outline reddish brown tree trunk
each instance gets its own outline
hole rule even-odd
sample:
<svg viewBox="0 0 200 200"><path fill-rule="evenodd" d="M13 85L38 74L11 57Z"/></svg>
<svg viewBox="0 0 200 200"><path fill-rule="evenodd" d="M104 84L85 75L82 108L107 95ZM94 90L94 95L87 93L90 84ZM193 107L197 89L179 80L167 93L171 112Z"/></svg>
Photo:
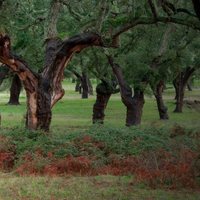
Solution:
<svg viewBox="0 0 200 200"><path fill-rule="evenodd" d="M10 98L8 104L13 105L18 105L20 104L19 101L20 92L22 88L21 80L19 79L18 75L15 74L13 77L11 86L10 91Z"/></svg>
<svg viewBox="0 0 200 200"><path fill-rule="evenodd" d="M161 120L165 120L169 119L168 113L167 110L168 110L164 103L163 98L163 90L165 86L164 87L164 83L163 81L159 81L159 83L157 84L155 89L154 90L152 86L152 88L154 95L156 99L158 111L159 112L159 116Z"/></svg>
<svg viewBox="0 0 200 200"><path fill-rule="evenodd" d="M98 84L96 88L96 101L93 107L93 121L94 125L96 123L103 124L104 122L105 113L104 113L107 106L107 104L109 100L112 93L110 89L109 88L108 84L104 83L106 82L101 82L103 83Z"/></svg>

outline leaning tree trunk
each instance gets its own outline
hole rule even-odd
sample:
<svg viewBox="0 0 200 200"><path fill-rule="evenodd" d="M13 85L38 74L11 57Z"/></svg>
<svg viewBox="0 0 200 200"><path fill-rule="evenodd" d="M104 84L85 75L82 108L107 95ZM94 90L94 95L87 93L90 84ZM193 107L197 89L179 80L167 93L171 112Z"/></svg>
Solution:
<svg viewBox="0 0 200 200"><path fill-rule="evenodd" d="M20 92L22 88L21 80L19 79L18 75L15 74L12 80L12 82L10 90L10 98L8 104L13 105L17 105L21 104L19 102L19 98Z"/></svg>
<svg viewBox="0 0 200 200"><path fill-rule="evenodd" d="M103 83L98 84L96 88L96 101L93 107L93 124L100 123L98 124L103 124L104 122L105 113L104 112L107 106L107 104L109 100L112 93L112 91L111 91L106 83L102 82Z"/></svg>
<svg viewBox="0 0 200 200"><path fill-rule="evenodd" d="M123 103L126 107L127 108L126 121L126 126L128 126L139 125L141 122L142 113L144 104L144 95L143 91L140 90L135 88L134 91L134 96L132 96L132 88L129 87L126 83L124 79L122 71L119 65L115 63L114 62L112 57L108 55L107 56L108 60L110 65L111 65L114 75L115 75L119 85L120 89L121 98Z"/></svg>
<svg viewBox="0 0 200 200"><path fill-rule="evenodd" d="M168 113L167 110L168 110L164 103L163 98L163 90L165 86L164 87L164 83L163 81L159 81L159 83L157 84L155 89L153 89L153 92L156 99L158 111L159 112L159 116L161 120L165 120L169 119Z"/></svg>

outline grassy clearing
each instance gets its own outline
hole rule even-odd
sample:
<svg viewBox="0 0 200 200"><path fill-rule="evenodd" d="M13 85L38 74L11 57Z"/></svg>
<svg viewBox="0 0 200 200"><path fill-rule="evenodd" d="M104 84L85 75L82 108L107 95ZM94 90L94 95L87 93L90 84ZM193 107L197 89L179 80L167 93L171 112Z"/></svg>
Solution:
<svg viewBox="0 0 200 200"><path fill-rule="evenodd" d="M60 130L86 128L91 126L92 111L93 105L95 101L95 95L88 98L90 99L81 99L80 94L74 92L74 84L70 83L69 81L65 81L64 87L66 91L66 95L64 97L61 101L57 103L53 109L53 117L52 121L51 130ZM158 120L158 114L155 99L151 96L146 96L146 99L143 112L142 126L148 126L154 124L161 125L165 124L172 125L176 123L183 124L187 123L188 126L198 126L199 124L200 112L187 108L184 109L184 113L182 114L172 113L175 107L174 98L174 89L169 89L165 91L164 97L169 110L170 120L165 122ZM0 94L0 110L2 118L2 122L1 123L2 127L13 127L18 126L23 127L25 122L24 117L26 110L25 94L23 91L20 98L21 106L10 106L6 105L9 96L9 92L4 92ZM105 124L113 126L120 127L124 126L125 122L125 118L126 112L124 105L121 103L119 94L116 94L111 97L107 107L106 112ZM200 90L196 88L192 92L186 91L186 99L193 99L200 100Z"/></svg>
<svg viewBox="0 0 200 200"><path fill-rule="evenodd" d="M57 177L25 177L21 178L10 175L0 175L0 200L20 200L24 199L33 200L35 199L40 200L62 200L66 199L69 200L85 200L89 199L102 200L145 200L149 199L164 200L196 200L200 199L200 192L188 191L174 191L154 190L150 190L145 188L141 185L132 185L133 177L118 177L112 176L90 177L63 177L65 178ZM6 178L6 182L1 180Z"/></svg>

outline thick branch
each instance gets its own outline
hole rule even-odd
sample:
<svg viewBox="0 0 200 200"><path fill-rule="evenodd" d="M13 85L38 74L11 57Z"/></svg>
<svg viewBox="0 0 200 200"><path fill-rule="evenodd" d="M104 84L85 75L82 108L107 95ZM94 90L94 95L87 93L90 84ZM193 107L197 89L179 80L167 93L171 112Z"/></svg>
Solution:
<svg viewBox="0 0 200 200"><path fill-rule="evenodd" d="M91 46L103 46L100 36L94 33L83 33L78 35L77 35L68 39L63 42L62 43L58 49L53 60L54 60L51 65L45 68L42 74L44 78L50 82L51 86L52 96L53 94L52 101L52 105L53 105L64 95L64 91L61 86L61 83L63 79L63 75L64 69L75 53L78 53L85 48Z"/></svg>
<svg viewBox="0 0 200 200"><path fill-rule="evenodd" d="M158 22L163 23L173 23L182 25L198 30L200 30L200 25L198 21L192 20L181 19L169 17L157 17L157 18L156 22L154 18L142 17L140 18L135 18L130 21L129 19L128 22L123 24L123 25L116 28L113 32L112 38L113 40L115 39L121 34L138 25L145 25L154 24Z"/></svg>
<svg viewBox="0 0 200 200"><path fill-rule="evenodd" d="M0 62L4 64L9 67L12 71L17 73L19 77L22 81L26 90L30 91L34 91L36 86L35 87L35 82L37 82L37 74L32 71L28 66L27 63L15 55L12 54L10 50L10 38L6 35L0 35Z"/></svg>

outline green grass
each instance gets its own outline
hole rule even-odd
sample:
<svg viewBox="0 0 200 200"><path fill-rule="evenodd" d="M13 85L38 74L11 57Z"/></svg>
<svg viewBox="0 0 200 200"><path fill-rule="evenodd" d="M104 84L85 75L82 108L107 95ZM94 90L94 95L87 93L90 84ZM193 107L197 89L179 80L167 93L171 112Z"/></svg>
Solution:
<svg viewBox="0 0 200 200"><path fill-rule="evenodd" d="M94 200L146 200L150 199L161 200L200 200L200 193L192 191L174 191L156 190L152 190L145 188L141 185L132 185L133 177L116 177L112 176L90 177L26 177L21 178L8 175L0 174L0 200L20 200L24 199L33 200L54 200L52 199L59 200ZM6 182L1 180L6 179Z"/></svg>

